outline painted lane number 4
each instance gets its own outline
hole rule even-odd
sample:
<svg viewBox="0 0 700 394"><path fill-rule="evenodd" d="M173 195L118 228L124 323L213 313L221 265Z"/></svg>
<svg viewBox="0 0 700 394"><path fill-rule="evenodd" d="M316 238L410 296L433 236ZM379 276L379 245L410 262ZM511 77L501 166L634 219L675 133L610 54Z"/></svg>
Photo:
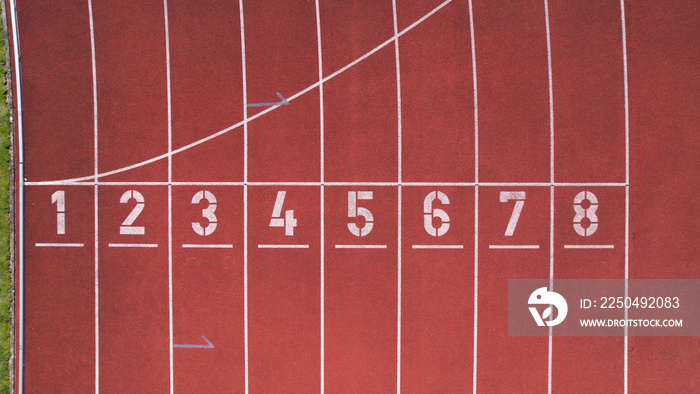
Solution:
<svg viewBox="0 0 700 394"><path fill-rule="evenodd" d="M286 210L283 218L282 215L282 209L286 195L286 191L278 191L272 215L269 226L272 227L281 227L285 229L285 236L294 236L294 228L297 227L297 219L294 218L294 210Z"/></svg>

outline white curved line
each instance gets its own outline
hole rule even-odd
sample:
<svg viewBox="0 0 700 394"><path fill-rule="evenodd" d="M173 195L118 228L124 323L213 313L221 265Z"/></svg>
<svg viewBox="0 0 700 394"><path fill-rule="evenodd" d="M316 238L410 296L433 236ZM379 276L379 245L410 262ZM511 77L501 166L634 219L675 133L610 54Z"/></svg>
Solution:
<svg viewBox="0 0 700 394"><path fill-rule="evenodd" d="M100 178L120 173L156 162L201 144L218 137L272 111L276 110L280 106L274 106L266 109L252 116L248 117L247 121L241 121L218 132L179 148L144 161L128 166L94 175L76 178L52 181L48 182L70 182L93 181L97 178ZM290 102L319 86L322 83L334 78L367 58L381 49L390 44L403 35L424 21L448 4L453 0L446 0L438 6L397 34L396 34L373 49L342 68L297 93L286 99Z"/></svg>

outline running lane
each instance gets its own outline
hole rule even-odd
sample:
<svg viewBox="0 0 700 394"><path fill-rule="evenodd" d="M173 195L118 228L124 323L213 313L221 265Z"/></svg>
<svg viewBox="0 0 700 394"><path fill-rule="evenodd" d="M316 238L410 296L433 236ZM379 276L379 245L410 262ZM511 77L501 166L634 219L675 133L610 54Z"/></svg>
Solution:
<svg viewBox="0 0 700 394"><path fill-rule="evenodd" d="M700 148L700 123L697 113L700 103L700 80L697 69L700 58L698 50L700 37L696 3L689 1L666 3L647 1L626 6L628 35L630 114L631 149L630 198L634 202L630 207L630 279L678 278L687 279L700 279L700 265L698 261L700 245L697 241L698 167L698 152ZM696 392L700 383L700 337L630 337L629 342L629 392Z"/></svg>
<svg viewBox="0 0 700 394"><path fill-rule="evenodd" d="M496 5L477 0L473 4L478 88L479 118L479 181L484 182L547 182L550 178L550 143L547 54L544 4L539 2L511 2ZM546 390L548 373L548 339L544 337L520 337L508 335L508 279L549 279L550 257L550 187L504 186L479 188L479 281L477 389L502 391L539 392Z"/></svg>
<svg viewBox="0 0 700 394"><path fill-rule="evenodd" d="M554 180L560 182L625 182L625 167L624 77L621 14L619 2L603 1L580 2L549 2L554 118ZM588 187L556 187L554 199L554 279L625 279L625 191L623 187ZM624 387L624 339L620 337L554 337L552 344L552 391L621 391ZM582 204L597 204L597 230L589 226L583 236L576 231L573 207L577 196L585 196ZM605 249L574 249L583 245L602 245Z"/></svg>
<svg viewBox="0 0 700 394"><path fill-rule="evenodd" d="M95 376L95 326L94 229L93 188L82 186L27 186L25 190L25 224L27 229L25 241L25 288L24 389L29 392L39 392L49 389L65 392L94 392ZM19 29L22 58L24 128L25 177L29 182L72 177L94 173L92 83L88 7L87 1L64 1L53 2L20 1L18 5Z"/></svg>
<svg viewBox="0 0 700 394"><path fill-rule="evenodd" d="M177 392L242 392L245 386L244 330L243 233L243 188L239 186L201 186L180 183L172 186L173 206L172 218L173 292L174 368L174 387ZM168 0L170 52L173 148L178 148L243 120L243 89L238 1L211 1L206 8L194 0ZM241 182L243 178L243 128L238 128L212 141L187 150L173 157L173 182Z"/></svg>
<svg viewBox="0 0 700 394"><path fill-rule="evenodd" d="M170 386L169 367L168 210L167 188L163 186L140 186L114 185L99 187L99 291L100 333L99 382L101 390L119 392L167 391ZM94 3L94 26L97 78L97 102L99 118L99 169L103 171L130 165L166 152L168 147L168 122L164 3L122 0ZM109 181L167 181L167 160L110 177Z"/></svg>

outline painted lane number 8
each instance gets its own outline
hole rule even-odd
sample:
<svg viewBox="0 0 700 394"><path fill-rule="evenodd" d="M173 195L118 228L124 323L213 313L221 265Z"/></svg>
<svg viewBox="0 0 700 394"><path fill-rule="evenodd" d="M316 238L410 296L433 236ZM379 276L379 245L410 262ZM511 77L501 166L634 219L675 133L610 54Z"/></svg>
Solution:
<svg viewBox="0 0 700 394"><path fill-rule="evenodd" d="M586 191L582 191L575 196L574 201L573 208L576 214L573 220L573 226L576 233L582 236L590 236L595 233L598 227L598 219L596 215L596 211L598 207L598 199L592 192ZM590 221L588 227L584 228L581 221L586 218ZM582 202L586 199L590 204L588 208L583 209Z"/></svg>

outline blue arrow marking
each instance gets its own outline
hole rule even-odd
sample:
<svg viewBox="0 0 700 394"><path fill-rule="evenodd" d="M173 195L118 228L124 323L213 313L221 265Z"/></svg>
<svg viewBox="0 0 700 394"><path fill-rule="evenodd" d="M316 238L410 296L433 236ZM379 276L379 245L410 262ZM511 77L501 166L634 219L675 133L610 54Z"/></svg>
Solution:
<svg viewBox="0 0 700 394"><path fill-rule="evenodd" d="M278 92L277 91L277 95L281 100L280 102L264 103L259 103L247 104L247 107L259 107L276 106L289 105L289 101Z"/></svg>
<svg viewBox="0 0 700 394"><path fill-rule="evenodd" d="M207 344L206 345L198 344L200 345L192 344L173 344L173 348L214 348L214 345L203 335L201 336Z"/></svg>

